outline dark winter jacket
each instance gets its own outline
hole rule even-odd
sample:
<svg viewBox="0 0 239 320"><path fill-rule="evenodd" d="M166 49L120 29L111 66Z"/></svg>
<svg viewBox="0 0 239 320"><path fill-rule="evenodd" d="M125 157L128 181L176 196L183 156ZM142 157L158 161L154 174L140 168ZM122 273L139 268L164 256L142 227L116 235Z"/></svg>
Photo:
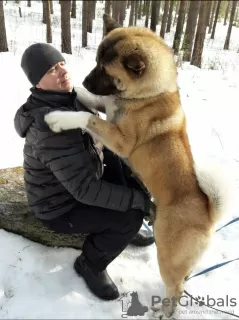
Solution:
<svg viewBox="0 0 239 320"><path fill-rule="evenodd" d="M24 153L24 180L29 204L38 219L52 219L68 212L79 202L92 206L96 206L119 211L126 211L130 209L139 209L146 212L148 204L148 200L143 193L137 190L131 189L124 186L115 185L100 179L102 172L102 168L100 160L92 139L88 133L84 133L80 130L70 130L59 133L52 132L44 121L44 115L54 110L76 110L86 111L86 109L76 98L76 94L74 90L70 93L60 93L45 91L35 88L31 88L31 94L24 105L20 107L15 116L14 121L15 128L20 137L25 138Z"/></svg>

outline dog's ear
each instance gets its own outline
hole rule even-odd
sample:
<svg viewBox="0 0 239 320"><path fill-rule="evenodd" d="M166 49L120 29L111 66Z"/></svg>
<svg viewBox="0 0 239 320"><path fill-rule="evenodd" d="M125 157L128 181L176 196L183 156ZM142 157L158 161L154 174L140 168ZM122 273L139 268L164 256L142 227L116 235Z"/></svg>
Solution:
<svg viewBox="0 0 239 320"><path fill-rule="evenodd" d="M143 60L143 57L138 53L133 53L128 56L124 58L123 63L126 69L130 70L131 71L135 74L139 76L142 74L145 68L145 64Z"/></svg>
<svg viewBox="0 0 239 320"><path fill-rule="evenodd" d="M103 20L105 28L105 35L109 33L111 31L116 28L122 27L119 23L108 15L109 14L104 13L103 18Z"/></svg>

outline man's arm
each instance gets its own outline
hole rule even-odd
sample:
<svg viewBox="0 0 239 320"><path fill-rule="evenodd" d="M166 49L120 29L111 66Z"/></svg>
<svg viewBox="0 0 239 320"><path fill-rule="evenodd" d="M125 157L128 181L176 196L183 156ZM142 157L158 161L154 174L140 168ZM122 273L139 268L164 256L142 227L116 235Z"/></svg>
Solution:
<svg viewBox="0 0 239 320"><path fill-rule="evenodd" d="M75 142L75 132L72 131L67 133L56 134L49 131L48 133L44 132L38 135L38 140L35 146L36 157L46 166L51 170L56 177L62 184L73 196L78 201L90 205L101 207L113 210L124 211L124 212L130 209L138 209L144 211L148 211L149 201L145 195L139 191L129 188L112 184L101 180L97 180L95 174L91 156L84 146L82 134L78 133L79 141Z"/></svg>

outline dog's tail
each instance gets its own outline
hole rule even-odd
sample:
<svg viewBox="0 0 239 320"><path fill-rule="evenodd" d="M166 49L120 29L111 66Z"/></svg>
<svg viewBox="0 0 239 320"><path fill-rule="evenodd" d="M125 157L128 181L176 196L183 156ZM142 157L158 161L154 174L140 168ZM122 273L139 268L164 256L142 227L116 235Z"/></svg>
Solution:
<svg viewBox="0 0 239 320"><path fill-rule="evenodd" d="M227 215L231 209L234 201L235 189L235 182L230 171L227 167L220 162L214 158L210 158L197 160L195 163L195 171L198 183L203 192L208 196L210 208L209 212L212 223L216 224L219 220Z"/></svg>

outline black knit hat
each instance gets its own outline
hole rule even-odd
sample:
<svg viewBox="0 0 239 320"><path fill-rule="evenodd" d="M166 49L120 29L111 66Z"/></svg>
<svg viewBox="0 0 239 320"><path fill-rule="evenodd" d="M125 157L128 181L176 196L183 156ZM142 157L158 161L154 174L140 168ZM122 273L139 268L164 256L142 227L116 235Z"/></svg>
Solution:
<svg viewBox="0 0 239 320"><path fill-rule="evenodd" d="M37 43L28 47L23 54L21 61L21 66L28 79L34 87L39 82L49 69L57 63L65 60L61 53L56 49L52 46L46 43Z"/></svg>

